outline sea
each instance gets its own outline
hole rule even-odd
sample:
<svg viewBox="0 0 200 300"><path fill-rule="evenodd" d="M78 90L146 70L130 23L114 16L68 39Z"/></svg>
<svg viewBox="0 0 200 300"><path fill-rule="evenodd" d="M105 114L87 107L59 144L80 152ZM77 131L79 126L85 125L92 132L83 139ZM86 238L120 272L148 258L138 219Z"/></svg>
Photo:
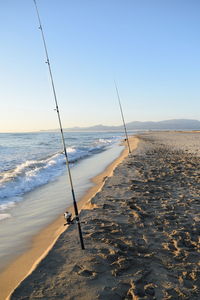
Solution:
<svg viewBox="0 0 200 300"><path fill-rule="evenodd" d="M41 187L57 180L59 176L63 175L66 170L65 157L63 153L63 147L60 132L35 132L33 133L0 133L0 224L4 219L11 218L13 209L23 200L25 195ZM123 132L65 132L64 134L70 166L72 168L89 157L94 157L98 154L107 151L118 144L124 136Z"/></svg>

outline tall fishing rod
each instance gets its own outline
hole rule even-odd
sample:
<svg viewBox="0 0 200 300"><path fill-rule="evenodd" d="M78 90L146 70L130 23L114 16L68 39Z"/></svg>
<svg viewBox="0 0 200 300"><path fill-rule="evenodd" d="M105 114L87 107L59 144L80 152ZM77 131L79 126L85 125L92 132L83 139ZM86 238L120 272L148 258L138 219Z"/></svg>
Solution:
<svg viewBox="0 0 200 300"><path fill-rule="evenodd" d="M78 209L75 196L72 178L67 151L66 149L66 145L64 137L61 119L58 104L57 98L54 81L50 62L44 32L42 26L41 20L39 12L36 1L37 0L33 0L35 7L38 19L39 24L39 28L41 32L46 58L46 62L48 66L51 82L54 98L56 107L55 109L57 113L60 130L61 134L64 151L65 156L66 160L66 165L68 172L71 189L71 190L73 201L75 216L78 227L79 235L80 239L81 247L83 250L85 249L84 244L81 227L79 217Z"/></svg>
<svg viewBox="0 0 200 300"><path fill-rule="evenodd" d="M122 119L125 133L126 137L127 145L128 145L129 155L131 152L131 150L129 141L126 127L124 116L123 112L120 98L118 88L116 83L115 81L115 85L118 101L119 105Z"/></svg>

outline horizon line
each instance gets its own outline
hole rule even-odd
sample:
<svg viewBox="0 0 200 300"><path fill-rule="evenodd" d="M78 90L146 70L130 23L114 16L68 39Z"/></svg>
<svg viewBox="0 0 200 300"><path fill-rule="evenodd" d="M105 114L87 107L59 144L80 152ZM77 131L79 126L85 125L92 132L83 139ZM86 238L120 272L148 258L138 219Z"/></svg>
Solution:
<svg viewBox="0 0 200 300"><path fill-rule="evenodd" d="M116 131L121 129L118 128L117 130L117 127L123 127L123 124L117 125L111 125L95 124L97 125L84 126L80 126L66 127L62 129L70 132L70 130L73 132L79 132L79 130L84 131L84 128L86 132L90 131L87 129L91 129L97 127L104 127L105 129L105 130L96 130L98 132L103 131ZM28 133L55 132L59 132L59 128L55 128L53 129L40 129L36 130L18 131L0 131L0 133L11 133L9 134L16 133ZM168 119L157 121L134 121L128 122L125 124L136 123L156 123L170 121L195 121L200 122L200 120L196 119L178 118L180 119ZM141 130L139 129L129 129L129 131L136 130ZM110 129L106 130L106 128L112 128L114 129ZM91 130L94 132L95 130ZM116 126L116 130L115 128Z"/></svg>

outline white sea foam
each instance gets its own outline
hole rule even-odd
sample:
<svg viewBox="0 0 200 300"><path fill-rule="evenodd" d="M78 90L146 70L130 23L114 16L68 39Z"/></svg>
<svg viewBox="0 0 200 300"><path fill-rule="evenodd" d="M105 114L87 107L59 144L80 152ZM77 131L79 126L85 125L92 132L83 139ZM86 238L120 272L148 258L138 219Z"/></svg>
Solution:
<svg viewBox="0 0 200 300"><path fill-rule="evenodd" d="M8 202L7 202L0 204L0 212L2 212L6 211L6 210L11 208L15 206L15 202L11 200Z"/></svg>
<svg viewBox="0 0 200 300"><path fill-rule="evenodd" d="M21 199L22 201L22 197L15 197L7 199L0 203L0 221L5 220L3 219L11 218L11 216L10 209L14 207L15 207L16 203L20 201Z"/></svg>
<svg viewBox="0 0 200 300"><path fill-rule="evenodd" d="M1 214L0 212L0 221L2 221L3 220L11 217L11 215L6 213L2 214L4 213Z"/></svg>
<svg viewBox="0 0 200 300"><path fill-rule="evenodd" d="M67 153L75 153L76 151L76 149L71 147L68 147L67 149Z"/></svg>
<svg viewBox="0 0 200 300"><path fill-rule="evenodd" d="M62 154L56 154L51 157L44 160L36 161L28 161L18 166L13 170L6 172L1 176L0 183L0 198L14 197L15 196L24 194L26 192L30 191L36 187L47 183L57 176L59 176L62 172L64 159Z"/></svg>
<svg viewBox="0 0 200 300"><path fill-rule="evenodd" d="M97 143L108 144L112 143L112 140L110 139L105 139L101 138L97 141L99 142Z"/></svg>

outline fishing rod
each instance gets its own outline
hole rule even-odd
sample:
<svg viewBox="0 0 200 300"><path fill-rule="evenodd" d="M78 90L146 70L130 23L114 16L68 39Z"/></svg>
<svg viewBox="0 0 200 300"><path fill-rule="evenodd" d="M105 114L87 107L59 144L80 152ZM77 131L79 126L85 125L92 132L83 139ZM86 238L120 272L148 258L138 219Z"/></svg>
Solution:
<svg viewBox="0 0 200 300"><path fill-rule="evenodd" d="M121 114L122 119L125 133L126 137L127 145L128 145L129 155L131 152L131 150L128 137L126 126L124 117L122 107L120 98L118 88L116 83L115 81L115 86L118 100Z"/></svg>
<svg viewBox="0 0 200 300"><path fill-rule="evenodd" d="M64 136L61 119L59 110L56 92L53 76L49 57L47 47L46 41L43 29L39 12L36 1L37 0L33 0L35 7L39 24L39 30L41 31L42 39L46 57L46 62L48 66L51 82L56 108L55 109L57 113L60 130L61 134L64 151L64 153L66 161L66 165L68 172L71 189L72 196L75 215L76 220L78 227L79 236L81 245L81 247L83 250L85 249L84 244L82 233L79 216L74 189L73 184L71 172L69 164L68 153L67 155L66 145L65 141Z"/></svg>

